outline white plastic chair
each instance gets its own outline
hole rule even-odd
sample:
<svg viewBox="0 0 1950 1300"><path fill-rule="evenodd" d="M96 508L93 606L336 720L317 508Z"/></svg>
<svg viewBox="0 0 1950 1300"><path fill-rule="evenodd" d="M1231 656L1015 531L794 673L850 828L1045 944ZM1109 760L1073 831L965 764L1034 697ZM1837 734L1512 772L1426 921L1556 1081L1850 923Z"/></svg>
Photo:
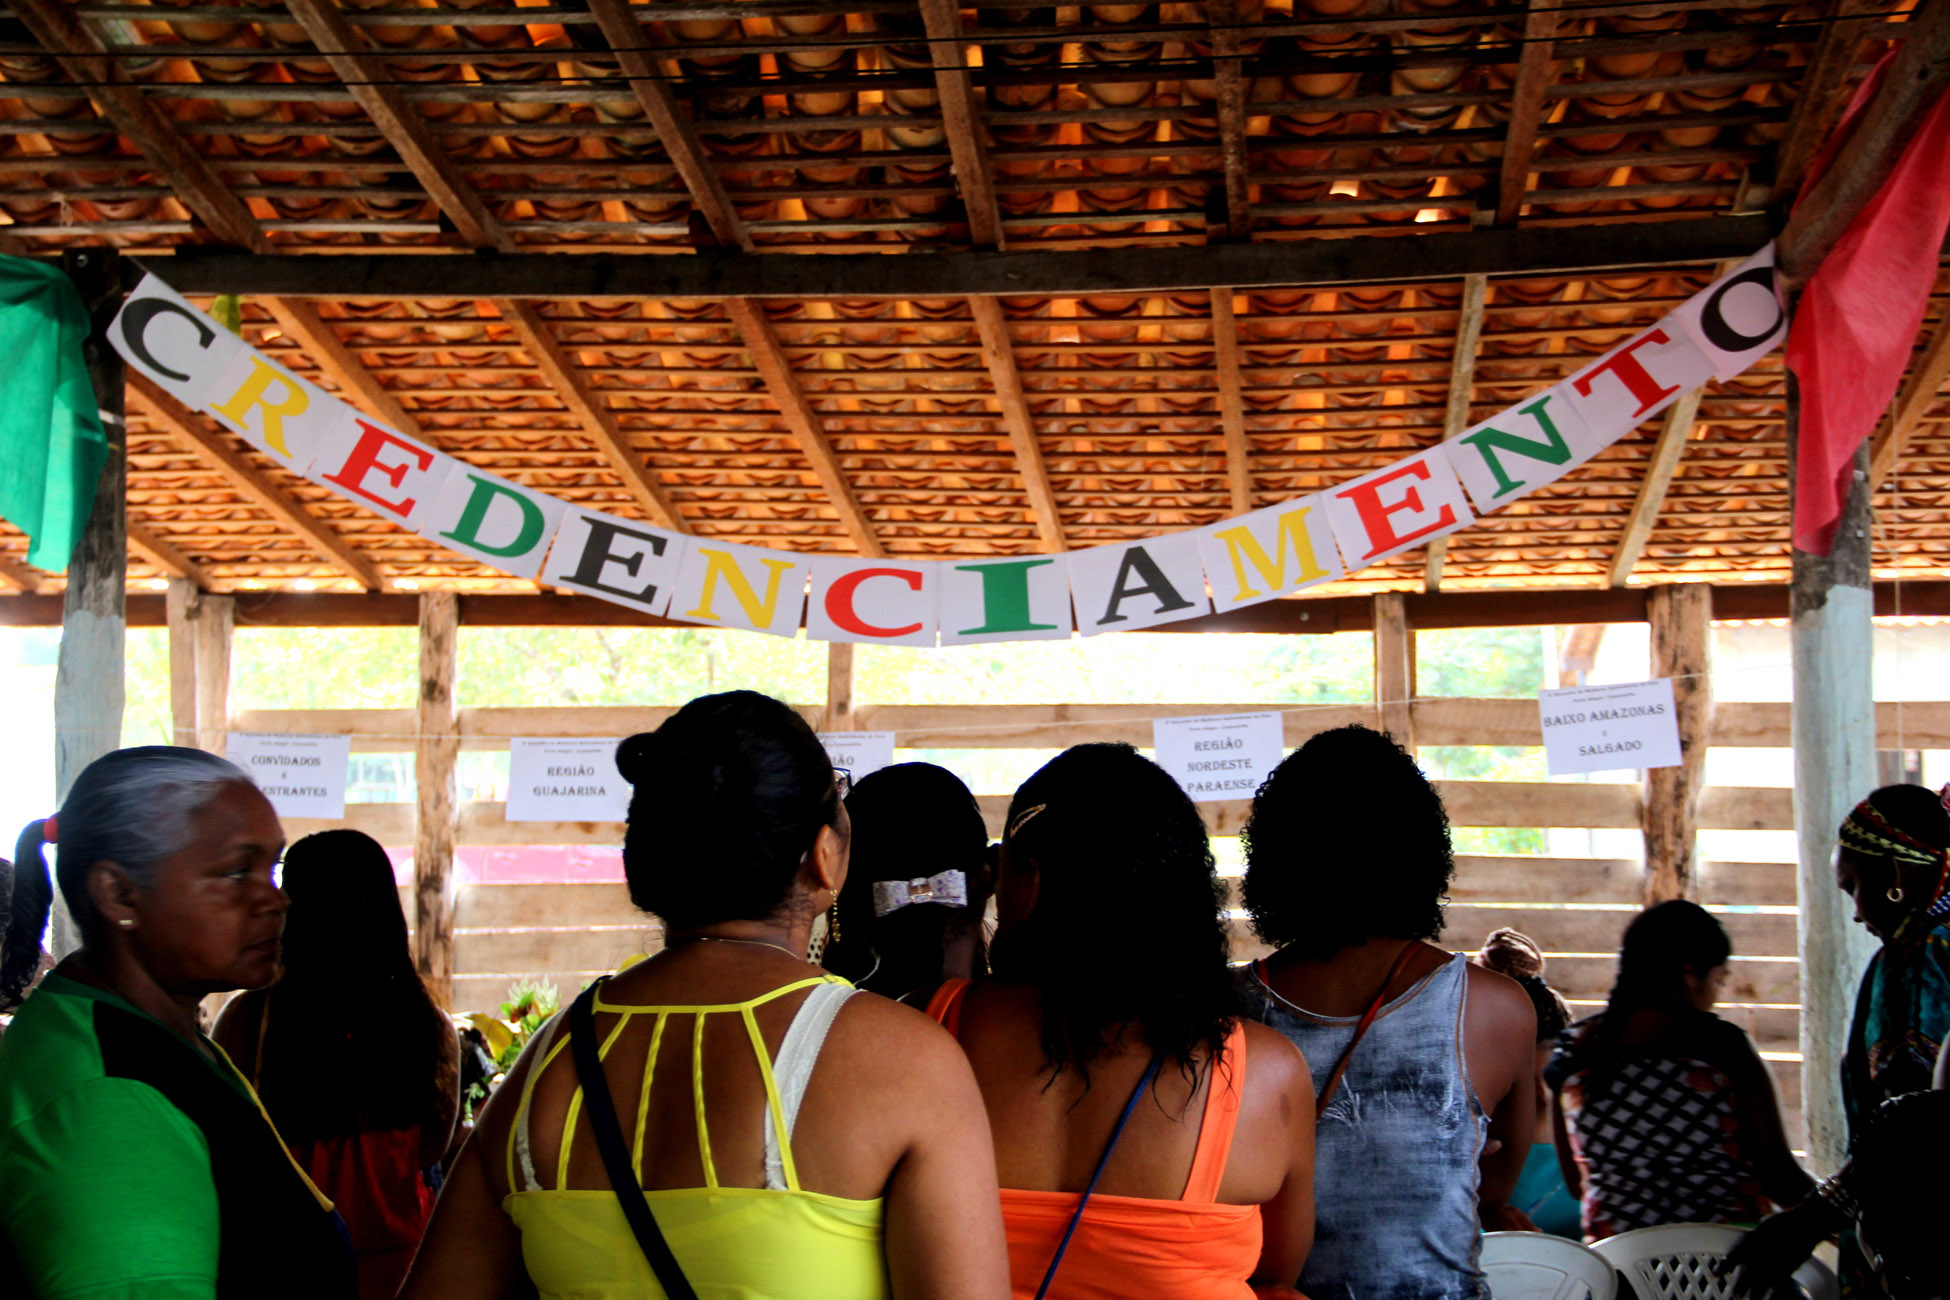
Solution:
<svg viewBox="0 0 1950 1300"><path fill-rule="evenodd" d="M1498 1231L1483 1234L1480 1262L1493 1300L1614 1300L1617 1279L1613 1266L1595 1252L1577 1242L1550 1234L1522 1231Z"/></svg>
<svg viewBox="0 0 1950 1300"><path fill-rule="evenodd" d="M1675 1224L1633 1230L1596 1242L1591 1249L1624 1275L1640 1300L1729 1300L1733 1294L1732 1279L1718 1274L1718 1264L1745 1235L1745 1229L1719 1224ZM1794 1272L1793 1280L1809 1300L1839 1300L1839 1284L1832 1270L1813 1258Z"/></svg>

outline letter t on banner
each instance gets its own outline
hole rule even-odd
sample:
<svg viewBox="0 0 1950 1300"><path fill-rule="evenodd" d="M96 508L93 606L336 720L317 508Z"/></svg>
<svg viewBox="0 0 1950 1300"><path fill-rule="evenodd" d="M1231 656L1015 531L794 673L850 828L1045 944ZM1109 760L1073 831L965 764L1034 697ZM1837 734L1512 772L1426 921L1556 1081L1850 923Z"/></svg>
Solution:
<svg viewBox="0 0 1950 1300"><path fill-rule="evenodd" d="M811 599L807 607L806 626L809 638L828 641L934 646L939 597L933 562L863 561L844 559L816 559L811 564Z"/></svg>
<svg viewBox="0 0 1950 1300"><path fill-rule="evenodd" d="M1349 573L1467 526L1475 520L1443 444L1346 483L1327 494L1330 521Z"/></svg>

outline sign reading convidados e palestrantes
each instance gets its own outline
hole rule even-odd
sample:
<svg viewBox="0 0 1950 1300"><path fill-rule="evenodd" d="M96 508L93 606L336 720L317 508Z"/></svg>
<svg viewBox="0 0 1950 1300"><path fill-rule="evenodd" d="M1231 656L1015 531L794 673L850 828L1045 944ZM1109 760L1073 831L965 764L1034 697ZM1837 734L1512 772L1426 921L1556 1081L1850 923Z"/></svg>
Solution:
<svg viewBox="0 0 1950 1300"><path fill-rule="evenodd" d="M1284 738L1282 715L1277 712L1255 712L1210 716L1155 719L1153 724L1156 759L1197 802L1250 798L1282 758Z"/></svg>
<svg viewBox="0 0 1950 1300"><path fill-rule="evenodd" d="M226 757L250 774L280 817L338 820L344 818L350 737L342 735L310 735L231 732L227 739Z"/></svg>
<svg viewBox="0 0 1950 1300"><path fill-rule="evenodd" d="M1542 691L1539 701L1548 772L1552 775L1675 766L1683 761L1671 679L1662 678L1644 682Z"/></svg>
<svg viewBox="0 0 1950 1300"><path fill-rule="evenodd" d="M626 820L632 788L615 766L616 738L515 738L510 741L510 775L505 816L508 821L622 822Z"/></svg>

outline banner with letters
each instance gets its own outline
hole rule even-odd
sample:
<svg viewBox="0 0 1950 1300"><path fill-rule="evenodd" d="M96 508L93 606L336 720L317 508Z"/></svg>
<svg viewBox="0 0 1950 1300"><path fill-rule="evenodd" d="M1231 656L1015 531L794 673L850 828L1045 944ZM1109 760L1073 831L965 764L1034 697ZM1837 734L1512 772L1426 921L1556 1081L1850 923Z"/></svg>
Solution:
<svg viewBox="0 0 1950 1300"><path fill-rule="evenodd" d="M1149 627L1293 595L1470 526L1474 520L1570 473L1696 386L1737 375L1773 348L1787 332L1770 245L1664 317L1561 382L1445 440L1332 488L1196 529L1057 555L916 560L809 555L700 538L569 504L472 466L370 418L258 352L150 274L127 299L109 334L125 361L186 405L208 414L284 468L432 542L509 574L681 622L724 627L833 641L928 646L1084 636Z"/></svg>

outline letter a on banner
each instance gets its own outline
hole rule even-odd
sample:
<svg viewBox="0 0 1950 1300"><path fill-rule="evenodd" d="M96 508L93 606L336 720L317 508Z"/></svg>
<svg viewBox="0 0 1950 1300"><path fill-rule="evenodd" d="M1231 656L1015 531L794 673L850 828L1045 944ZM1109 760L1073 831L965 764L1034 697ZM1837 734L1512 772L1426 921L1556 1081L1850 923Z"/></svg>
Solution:
<svg viewBox="0 0 1950 1300"><path fill-rule="evenodd" d="M1011 559L938 563L937 580L940 587L940 642L944 645L1069 638L1072 628L1067 556L1059 554Z"/></svg>
<svg viewBox="0 0 1950 1300"><path fill-rule="evenodd" d="M1334 541L1324 497L1310 496L1267 508L1196 532L1199 550L1215 608L1221 612L1258 603L1339 579L1344 572Z"/></svg>
<svg viewBox="0 0 1950 1300"><path fill-rule="evenodd" d="M1088 635L1131 630L1202 616L1210 611L1195 533L1179 533L1136 542L1093 548L1068 554L1070 579L1079 632Z"/></svg>
<svg viewBox="0 0 1950 1300"><path fill-rule="evenodd" d="M1662 324L1669 327L1675 320L1707 357L1715 378L1723 381L1738 375L1774 348L1787 334L1789 319L1776 291L1774 245L1770 245L1738 266L1732 272L1673 310Z"/></svg>
<svg viewBox="0 0 1950 1300"><path fill-rule="evenodd" d="M543 571L543 582L587 593L655 615L666 614L686 550L686 537L645 524L585 510L570 509L564 518Z"/></svg>
<svg viewBox="0 0 1950 1300"><path fill-rule="evenodd" d="M1451 464L1466 487L1479 515L1565 476L1609 444L1595 439L1563 387L1557 386L1464 432L1445 445Z"/></svg>
<svg viewBox="0 0 1950 1300"><path fill-rule="evenodd" d="M740 628L788 637L796 636L804 606L808 563L792 552L694 539L679 572L669 611L672 618L704 624Z"/></svg>
<svg viewBox="0 0 1950 1300"><path fill-rule="evenodd" d="M1449 460L1445 443L1360 477L1327 493L1330 522L1349 572L1468 526L1474 518Z"/></svg>
<svg viewBox="0 0 1950 1300"><path fill-rule="evenodd" d="M934 646L938 610L937 565L931 562L863 561L822 557L811 562L811 592L806 615L807 635L815 640Z"/></svg>
<svg viewBox="0 0 1950 1300"><path fill-rule="evenodd" d="M245 342L177 294L153 275L147 275L129 296L108 333L112 345L129 364L188 407L201 408L213 384L236 356L249 350Z"/></svg>
<svg viewBox="0 0 1950 1300"><path fill-rule="evenodd" d="M500 477L462 465L452 473L440 491L423 526L444 546L515 576L532 579L539 573L551 541L568 508L561 502Z"/></svg>

